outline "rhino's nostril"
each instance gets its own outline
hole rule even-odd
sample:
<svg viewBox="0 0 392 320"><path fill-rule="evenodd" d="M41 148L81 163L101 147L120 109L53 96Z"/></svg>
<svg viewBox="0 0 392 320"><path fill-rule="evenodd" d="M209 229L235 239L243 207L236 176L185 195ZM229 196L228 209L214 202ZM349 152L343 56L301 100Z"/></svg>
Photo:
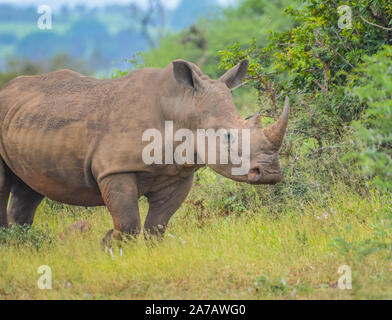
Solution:
<svg viewBox="0 0 392 320"><path fill-rule="evenodd" d="M261 172L260 167L255 167L251 169L250 169L249 173L255 176L257 176L261 174Z"/></svg>
<svg viewBox="0 0 392 320"><path fill-rule="evenodd" d="M248 180L254 182L255 182L260 179L261 176L261 172L260 167L255 167L251 169L250 168L248 175Z"/></svg>

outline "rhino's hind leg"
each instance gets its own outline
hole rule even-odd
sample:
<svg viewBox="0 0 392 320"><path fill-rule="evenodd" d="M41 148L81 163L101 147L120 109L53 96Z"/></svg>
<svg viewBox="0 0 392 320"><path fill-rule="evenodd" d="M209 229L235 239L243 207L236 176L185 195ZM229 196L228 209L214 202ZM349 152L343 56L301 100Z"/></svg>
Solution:
<svg viewBox="0 0 392 320"><path fill-rule="evenodd" d="M187 196L191 188L193 181L193 174L157 192L149 194L147 196L149 203L149 209L144 226L145 237L156 236L161 237L164 233L169 220L181 205Z"/></svg>
<svg viewBox="0 0 392 320"><path fill-rule="evenodd" d="M0 157L0 227L7 227L8 225L7 214L7 209L8 201L10 193L11 185L11 173L9 169Z"/></svg>
<svg viewBox="0 0 392 320"><path fill-rule="evenodd" d="M33 222L34 216L36 209L42 200L43 196L32 189L16 176L13 176L11 190L11 197L7 212L8 218L8 224L10 225L15 223L21 225L31 225Z"/></svg>
<svg viewBox="0 0 392 320"><path fill-rule="evenodd" d="M101 191L102 197L112 217L114 225L114 230L110 230L103 240L104 243L109 241L113 238L120 240L123 235L130 237L134 237L138 235L140 231L140 219L138 205L138 192L135 175L129 173L123 173L119 174L115 174L106 177L99 182L99 186Z"/></svg>

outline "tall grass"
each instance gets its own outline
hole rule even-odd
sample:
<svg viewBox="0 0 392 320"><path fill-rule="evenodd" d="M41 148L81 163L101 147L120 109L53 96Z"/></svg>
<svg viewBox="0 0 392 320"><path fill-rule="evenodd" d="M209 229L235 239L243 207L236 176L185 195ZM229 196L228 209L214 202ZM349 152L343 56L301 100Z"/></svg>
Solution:
<svg viewBox="0 0 392 320"><path fill-rule="evenodd" d="M262 204L261 191L273 193L274 187L257 188L235 183L217 176L209 170L204 170L200 174L188 199L170 222L165 239L157 244L146 243L142 236L136 241L113 246L112 253L101 246L100 240L108 229L112 228L110 215L105 208L78 208L60 205L47 200L39 208L33 228L28 231L20 229L0 231L0 298L5 299L190 299L244 299L375 298L392 298L391 251L392 230L391 225L391 199L371 190L366 198L342 185L337 185L323 201L313 200L305 201L292 198L285 201L279 211ZM50 265L53 275L53 290L40 290L36 284L40 275L36 272L41 265ZM339 266L346 264L351 267L353 276L352 290L341 290L337 287ZM63 233L70 224L86 218L93 227L85 233ZM143 198L140 202L141 213L144 219L148 206Z"/></svg>

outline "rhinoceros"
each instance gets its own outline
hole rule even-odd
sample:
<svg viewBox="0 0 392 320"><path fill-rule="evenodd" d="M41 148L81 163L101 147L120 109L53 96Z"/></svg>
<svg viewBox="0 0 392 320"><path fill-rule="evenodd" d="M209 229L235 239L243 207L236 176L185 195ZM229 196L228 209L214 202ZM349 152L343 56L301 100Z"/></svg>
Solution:
<svg viewBox="0 0 392 320"><path fill-rule="evenodd" d="M204 164L174 163L145 164L142 160L142 153L146 143L141 138L147 127L163 131L165 121L172 121L175 128L186 128L192 131L211 128L229 128L250 129L250 166L248 171L240 175L232 175L233 163L206 164L219 174L237 181L255 184L270 184L280 182L282 177L278 154L288 124L289 106L287 97L283 112L277 121L268 127L262 128L259 115L245 121L236 110L230 90L239 86L247 75L249 61L245 60L228 71L217 80L210 79L195 64L182 60L175 60L163 69L141 68L117 79L94 79L69 70L61 70L42 75L18 77L9 82L0 92L0 225L6 227L13 224L32 225L37 206L46 197L66 204L82 206L106 206L112 217L114 228L107 233L104 239L121 239L123 234L133 238L142 231L137 199L144 195L150 204L143 230L148 235L162 236L171 217L181 205L191 189L194 173Z"/></svg>

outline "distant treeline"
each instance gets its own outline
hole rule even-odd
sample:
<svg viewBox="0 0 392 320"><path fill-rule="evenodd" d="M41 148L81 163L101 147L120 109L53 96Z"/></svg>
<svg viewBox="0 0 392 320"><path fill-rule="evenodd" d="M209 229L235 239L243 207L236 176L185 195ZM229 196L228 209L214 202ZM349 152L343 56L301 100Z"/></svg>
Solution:
<svg viewBox="0 0 392 320"><path fill-rule="evenodd" d="M162 35L168 32L183 29L195 22L201 17L217 11L217 2L208 0L195 1L189 0L182 0L175 10L169 10L163 6L163 1L150 1L149 7L143 8L133 4L123 6L117 5L91 9L81 5L71 8L64 6L59 10L53 11L52 22L53 30L40 30L37 26L37 21L40 15L37 11L37 7L22 7L6 4L0 4L0 57L2 70L6 69L6 61L8 57L28 59L34 61L40 61L52 58L58 54L67 53L71 59L85 59L88 69L97 70L107 70L124 66L121 60L132 56L138 52L146 50L157 45Z"/></svg>

